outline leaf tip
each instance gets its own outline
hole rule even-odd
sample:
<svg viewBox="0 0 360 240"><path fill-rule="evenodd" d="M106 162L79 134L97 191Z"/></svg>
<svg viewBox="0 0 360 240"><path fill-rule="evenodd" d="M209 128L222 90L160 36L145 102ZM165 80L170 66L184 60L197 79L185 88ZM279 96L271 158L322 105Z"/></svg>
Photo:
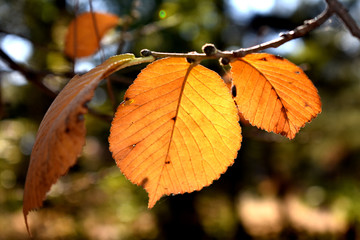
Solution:
<svg viewBox="0 0 360 240"><path fill-rule="evenodd" d="M29 211L27 209L23 209L23 214L26 227L27 232L30 237L31 239L32 237L32 236L28 222L28 218L27 218Z"/></svg>
<svg viewBox="0 0 360 240"><path fill-rule="evenodd" d="M145 188L145 189L148 193L149 198L148 203L148 209L149 209L153 208L158 201L164 196L168 194L163 191L162 191L157 188L156 189L155 191L152 191L151 188Z"/></svg>
<svg viewBox="0 0 360 240"><path fill-rule="evenodd" d="M152 209L157 202L160 198L158 197L154 198L156 197L151 197L149 194L148 209Z"/></svg>

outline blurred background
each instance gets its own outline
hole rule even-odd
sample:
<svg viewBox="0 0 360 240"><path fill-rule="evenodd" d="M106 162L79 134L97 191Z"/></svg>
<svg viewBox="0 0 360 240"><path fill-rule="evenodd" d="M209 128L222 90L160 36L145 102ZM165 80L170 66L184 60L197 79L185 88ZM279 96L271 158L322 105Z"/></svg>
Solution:
<svg viewBox="0 0 360 240"><path fill-rule="evenodd" d="M236 161L221 178L199 192L162 198L151 211L147 209L147 195L145 191L126 180L117 167L108 150L108 137L113 108L105 83L100 85L90 106L92 113L86 116L87 142L76 165L52 187L41 210L29 214L29 223L35 239L98 239L102 240L121 239L360 239L360 41L352 36L338 19L334 17L304 38L291 41L278 48L266 51L287 58L303 68L318 89L323 103L322 113L308 125L292 140L243 124L243 142ZM28 239L22 213L23 188L31 151L39 124L54 97L53 92L59 92L75 73L83 73L101 63L102 59L118 53L131 52L138 56L141 49L175 52L201 51L202 44L213 43L221 50L229 50L252 46L277 37L279 33L292 29L320 13L325 7L325 0L106 0L0 0L0 235L0 239ZM107 34L102 43L103 52L73 61L66 57L63 52L67 26L74 16L91 8L95 11L114 13L121 18L121 24ZM111 76L116 105L120 103L126 89L145 65L123 70ZM360 0L343 0L342 2L360 25ZM225 74L216 61L206 61L202 63L219 74Z"/></svg>

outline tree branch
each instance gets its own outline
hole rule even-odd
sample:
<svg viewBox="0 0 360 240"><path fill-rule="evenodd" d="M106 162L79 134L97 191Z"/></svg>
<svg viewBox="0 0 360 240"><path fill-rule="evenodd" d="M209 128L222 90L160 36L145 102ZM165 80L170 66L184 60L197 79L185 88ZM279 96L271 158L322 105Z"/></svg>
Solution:
<svg viewBox="0 0 360 240"><path fill-rule="evenodd" d="M305 36L308 33L321 25L333 15L333 9L328 5L324 11L320 14L314 18L309 20L304 21L304 24L297 27L295 29L285 33L281 33L279 38L260 44L249 48L245 48L233 51L235 57L242 57L249 53L258 52L265 49L270 48L276 48L291 40Z"/></svg>
<svg viewBox="0 0 360 240"><path fill-rule="evenodd" d="M25 67L17 63L12 59L1 49L0 50L0 58L4 60L12 70L20 72L26 79L28 81L36 86L50 97L54 99L56 98L57 94L43 84L42 79L49 73L36 72L33 70ZM110 122L112 117L112 116L100 113L93 109L89 108L88 109L90 114L91 114L96 117L105 121ZM3 109L1 105L1 99L0 101L0 119L3 115ZM0 100L1 98L1 93L0 95Z"/></svg>
<svg viewBox="0 0 360 240"><path fill-rule="evenodd" d="M336 0L326 0L326 1L328 5L332 10L343 22L349 30L353 36L358 38L360 41L360 29L357 25L355 21L341 3L340 3Z"/></svg>
<svg viewBox="0 0 360 240"><path fill-rule="evenodd" d="M343 21L346 26L354 36L360 39L360 30L353 18L349 14L342 4L337 1L339 0L326 0L327 6L323 12L314 18L309 20L304 21L304 24L299 26L292 30L285 33L281 33L279 37L270 41L257 45L247 48L242 48L230 52L228 51L221 51L217 50L215 54L209 55L202 53L195 52L185 53L170 53L158 52L147 50L148 54L153 56L157 58L166 57L183 57L192 59L196 61L199 61L207 59L211 59L226 58L231 59L243 57L248 54L261 51L270 48L276 48L291 40L305 36L305 35L318 27L328 20L332 15L336 14Z"/></svg>
<svg viewBox="0 0 360 240"><path fill-rule="evenodd" d="M41 80L45 77L46 74L38 72L36 72L21 65L17 63L12 59L1 49L0 50L0 57L7 63L10 68L21 73L27 80L35 85L50 97L54 98L58 95L57 94L43 84Z"/></svg>
<svg viewBox="0 0 360 240"><path fill-rule="evenodd" d="M190 59L199 62L206 59L224 59L227 61L221 61L222 63L227 62L233 59L242 57L250 53L258 52L270 48L276 48L291 40L302 37L313 30L320 26L332 16L335 14L340 18L352 34L354 36L360 39L360 30L355 21L350 15L342 4L337 0L325 0L327 5L324 11L314 18L306 21L301 25L290 31L281 34L278 38L247 48L242 48L232 51L223 51L217 50L214 46L214 51L210 54L205 52L201 53L196 52L182 53L175 53L159 52L147 50L142 51L143 56L153 55L155 58L170 57L181 57ZM42 80L46 75L47 73L36 72L17 63L12 59L0 48L0 57L8 64L10 68L21 73L27 80L35 85L52 98L56 98L57 94L43 84ZM149 31L153 31L154 24L145 27L138 33L143 34ZM134 33L126 32L126 27L123 31L123 38L127 37L132 38ZM99 114L92 110L88 110L95 116L99 116ZM175 22L176 19L170 21L170 26ZM100 118L106 119L108 116L100 116ZM159 25L156 29L161 28ZM8 32L0 31L0 32L4 33Z"/></svg>

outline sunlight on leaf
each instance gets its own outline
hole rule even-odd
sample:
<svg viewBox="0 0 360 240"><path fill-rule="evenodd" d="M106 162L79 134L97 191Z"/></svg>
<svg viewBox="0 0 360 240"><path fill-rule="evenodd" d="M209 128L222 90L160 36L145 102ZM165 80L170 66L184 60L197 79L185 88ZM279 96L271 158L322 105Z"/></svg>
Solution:
<svg viewBox="0 0 360 240"><path fill-rule="evenodd" d="M149 200L148 207L151 208L163 195L178 194L195 191L209 185L221 175L233 163L241 144L241 131L238 121L237 109L227 87L218 74L202 66L191 66L184 58L168 58L154 62L145 68L126 92L123 103L119 106L112 124L109 139L111 152L123 174L132 182L143 187L149 193Z"/></svg>
<svg viewBox="0 0 360 240"><path fill-rule="evenodd" d="M321 112L321 102L316 88L301 69L286 59L265 53L259 54L250 54L231 63L233 80L232 93L238 107L239 111L251 124L267 131L278 133L287 137L292 140L298 131L308 122L309 122Z"/></svg>

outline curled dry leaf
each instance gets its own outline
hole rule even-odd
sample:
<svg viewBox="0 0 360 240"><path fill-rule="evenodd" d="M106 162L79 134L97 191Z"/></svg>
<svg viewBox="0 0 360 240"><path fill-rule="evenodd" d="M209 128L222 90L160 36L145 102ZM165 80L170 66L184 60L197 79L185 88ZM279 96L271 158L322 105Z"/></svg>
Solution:
<svg viewBox="0 0 360 240"><path fill-rule="evenodd" d="M115 15L107 13L91 12L86 12L76 17L69 25L65 41L65 54L72 58L89 56L95 53L99 49L100 45L100 41L107 31L113 28L119 24L119 17Z"/></svg>
<svg viewBox="0 0 360 240"><path fill-rule="evenodd" d="M143 58L134 58L134 54L123 54L111 58L82 76L76 76L70 80L51 105L43 119L40 125L30 159L30 164L28 169L24 191L23 211L27 228L27 214L32 210L41 207L46 194L50 189L51 185L55 183L59 177L65 174L71 166L75 164L76 160L80 153L85 142L85 136L86 132L84 120L84 115L87 111L86 103L90 101L96 88L101 80L119 69L144 62L152 61L153 57Z"/></svg>
<svg viewBox="0 0 360 240"><path fill-rule="evenodd" d="M278 133L287 137L292 140L298 131L308 122L309 122L321 112L321 102L317 90L313 84L302 70L302 69L285 59L271 54L262 53L260 54L250 54L231 63L233 84L231 91L240 112L251 124L267 131Z"/></svg>
<svg viewBox="0 0 360 240"><path fill-rule="evenodd" d="M202 66L192 66L183 58L168 58L154 62L145 68L126 92L124 101L118 108L111 127L109 141L112 154L123 174L132 182L143 187L149 194L149 208L153 207L156 202L164 195L175 194L195 191L209 185L223 173L233 163L241 144L241 131L238 121L237 109L227 87L218 74Z"/></svg>

